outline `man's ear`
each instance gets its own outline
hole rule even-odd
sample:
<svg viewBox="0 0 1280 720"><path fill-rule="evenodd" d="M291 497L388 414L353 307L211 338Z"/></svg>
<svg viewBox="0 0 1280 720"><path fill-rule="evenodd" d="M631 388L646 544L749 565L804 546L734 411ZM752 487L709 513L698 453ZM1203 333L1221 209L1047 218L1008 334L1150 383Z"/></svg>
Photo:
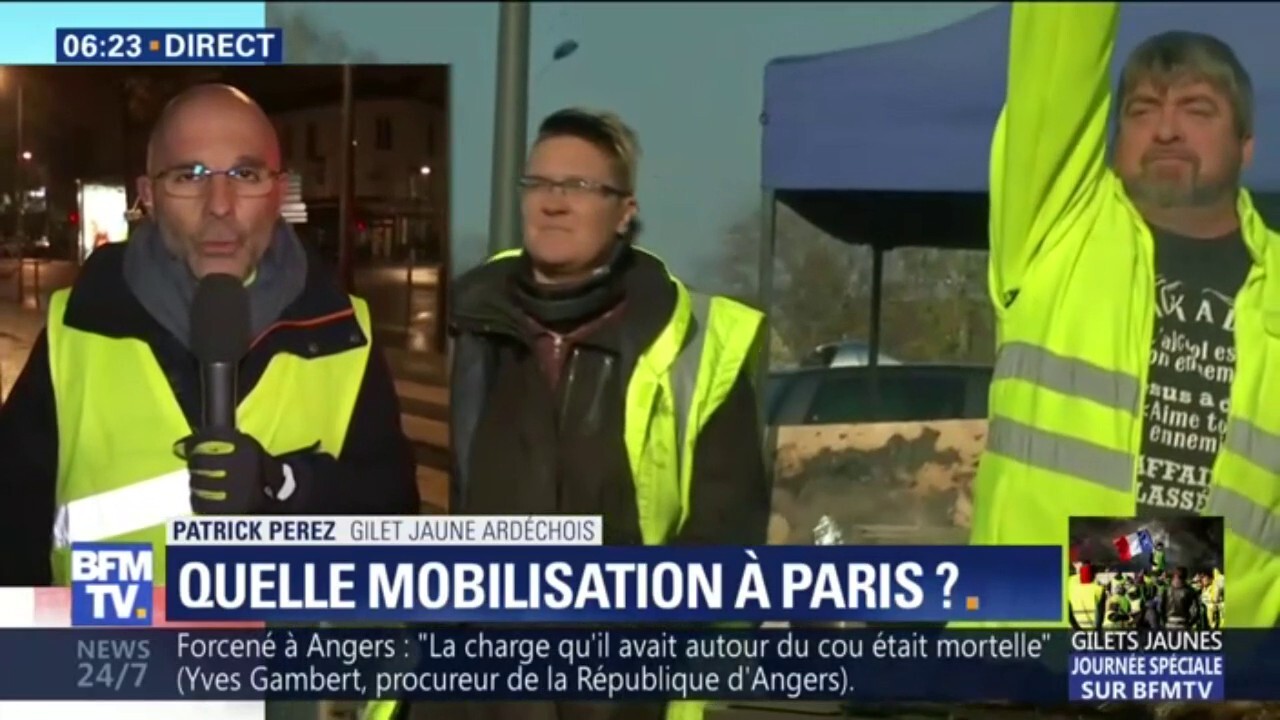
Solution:
<svg viewBox="0 0 1280 720"><path fill-rule="evenodd" d="M136 188L139 200L148 213L152 213L154 201L153 189L153 180L144 174L136 179Z"/></svg>

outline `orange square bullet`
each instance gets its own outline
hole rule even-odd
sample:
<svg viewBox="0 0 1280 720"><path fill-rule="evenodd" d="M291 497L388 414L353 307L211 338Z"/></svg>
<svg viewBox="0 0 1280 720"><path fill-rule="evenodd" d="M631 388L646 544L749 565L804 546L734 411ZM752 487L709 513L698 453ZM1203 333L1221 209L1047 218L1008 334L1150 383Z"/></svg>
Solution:
<svg viewBox="0 0 1280 720"><path fill-rule="evenodd" d="M970 596L966 598L966 610L971 611L975 611L979 609L979 598L976 596Z"/></svg>
<svg viewBox="0 0 1280 720"><path fill-rule="evenodd" d="M156 40L152 40L149 45L151 51L159 51L161 46L160 42Z"/></svg>

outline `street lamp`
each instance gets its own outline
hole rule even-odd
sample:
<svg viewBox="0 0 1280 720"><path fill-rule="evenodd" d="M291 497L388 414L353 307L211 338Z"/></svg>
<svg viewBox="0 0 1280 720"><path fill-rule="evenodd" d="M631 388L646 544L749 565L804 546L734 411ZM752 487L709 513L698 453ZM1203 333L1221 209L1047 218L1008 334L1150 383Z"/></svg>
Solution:
<svg viewBox="0 0 1280 720"><path fill-rule="evenodd" d="M22 160L27 161L31 161L33 156L30 151L22 151L21 156Z"/></svg>
<svg viewBox="0 0 1280 720"><path fill-rule="evenodd" d="M13 68L0 68L4 72L0 74L0 78L13 87L14 93L14 104L15 152L19 150L26 144L24 138L24 108L23 85L20 78ZM16 235L20 241L23 236L23 216L24 204L22 200L23 190L21 178L21 168L15 159L14 186L14 194L17 205L17 220ZM30 161L30 153L23 151L19 157L24 161Z"/></svg>
<svg viewBox="0 0 1280 720"><path fill-rule="evenodd" d="M418 168L417 174L410 173L408 178L409 202L410 214L415 215L418 211L418 202L422 191L421 183L426 181L431 173L431 168L427 165L423 165ZM406 217L406 223L404 229L404 239L407 245L412 246L409 241L410 225L410 218Z"/></svg>
<svg viewBox="0 0 1280 720"><path fill-rule="evenodd" d="M578 50L579 46L576 40L568 39L558 44L554 49L550 58L537 73L534 79L538 82L554 64L571 56Z"/></svg>
<svg viewBox="0 0 1280 720"><path fill-rule="evenodd" d="M414 272L416 265L416 249L412 235L420 229L422 220L419 216L420 208L419 204L421 183L426 182L432 171L430 165L421 165L415 175L411 170L408 177L409 185L409 203L407 212L403 215L401 223L401 235L405 248L405 325L408 342L413 343L412 327L414 319L413 306Z"/></svg>

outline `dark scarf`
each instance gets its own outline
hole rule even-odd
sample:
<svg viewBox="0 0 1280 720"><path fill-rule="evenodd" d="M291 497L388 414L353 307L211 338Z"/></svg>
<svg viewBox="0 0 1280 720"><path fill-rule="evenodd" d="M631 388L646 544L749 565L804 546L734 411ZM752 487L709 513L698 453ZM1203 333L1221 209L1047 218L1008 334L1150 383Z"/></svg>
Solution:
<svg viewBox="0 0 1280 720"><path fill-rule="evenodd" d="M616 306L622 300L625 293L624 278L633 261L634 251L628 242L618 241L603 264L584 280L570 284L550 285L536 282L527 253L522 254L512 285L512 291L517 305L530 317L541 325L556 332L566 332L605 313Z"/></svg>
<svg viewBox="0 0 1280 720"><path fill-rule="evenodd" d="M184 260L173 255L163 241L158 226L151 221L146 221L131 232L125 250L123 271L126 283L148 313L186 347L190 347L190 308L198 282ZM249 296L251 337L256 337L266 330L301 293L305 286L308 269L306 252L290 226L281 220L247 288Z"/></svg>

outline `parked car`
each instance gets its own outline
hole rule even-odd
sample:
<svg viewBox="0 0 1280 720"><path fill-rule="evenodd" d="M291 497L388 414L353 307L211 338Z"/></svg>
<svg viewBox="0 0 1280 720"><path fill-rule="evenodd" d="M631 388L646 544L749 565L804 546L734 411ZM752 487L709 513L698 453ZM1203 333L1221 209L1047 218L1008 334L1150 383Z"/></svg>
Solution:
<svg viewBox="0 0 1280 720"><path fill-rule="evenodd" d="M867 342L850 340L823 344L816 347L800 361L799 366L808 368L813 367L827 367L864 366L869 364L870 354L870 346ZM876 359L879 365L900 365L900 361L881 352Z"/></svg>
<svg viewBox="0 0 1280 720"><path fill-rule="evenodd" d="M800 425L902 422L949 419L981 419L987 417L988 391L993 369L989 367L970 365L923 365L849 366L802 368L772 372L766 385L765 414L770 425Z"/></svg>

